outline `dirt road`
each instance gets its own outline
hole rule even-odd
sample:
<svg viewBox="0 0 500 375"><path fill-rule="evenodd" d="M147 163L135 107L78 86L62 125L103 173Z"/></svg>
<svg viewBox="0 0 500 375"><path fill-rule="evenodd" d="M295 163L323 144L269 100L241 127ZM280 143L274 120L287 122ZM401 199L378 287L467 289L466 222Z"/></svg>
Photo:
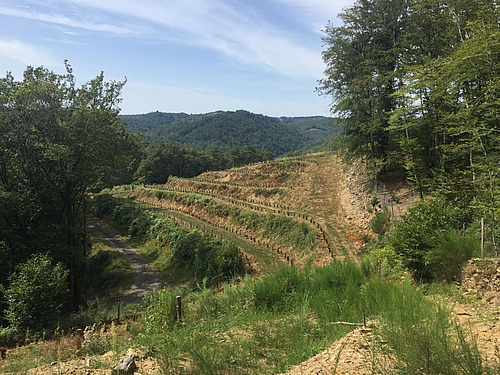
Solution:
<svg viewBox="0 0 500 375"><path fill-rule="evenodd" d="M161 289L161 283L159 275L147 260L125 242L112 233L112 231L101 222L96 219L88 219L87 222L88 227L97 233L122 255L130 264L134 272L134 282L130 290L126 293L122 299L123 304L139 303L146 294L152 291Z"/></svg>

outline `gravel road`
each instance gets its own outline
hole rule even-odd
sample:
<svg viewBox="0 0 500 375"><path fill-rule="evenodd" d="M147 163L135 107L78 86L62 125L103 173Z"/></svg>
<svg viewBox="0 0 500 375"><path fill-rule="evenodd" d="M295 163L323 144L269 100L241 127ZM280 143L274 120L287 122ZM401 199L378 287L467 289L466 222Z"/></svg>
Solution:
<svg viewBox="0 0 500 375"><path fill-rule="evenodd" d="M152 267L150 263L135 250L124 241L119 238L103 223L96 219L87 219L87 226L97 233L122 255L130 264L134 273L134 282L130 290L126 293L122 299L123 304L139 303L146 294L152 291L161 289L161 282L158 272Z"/></svg>

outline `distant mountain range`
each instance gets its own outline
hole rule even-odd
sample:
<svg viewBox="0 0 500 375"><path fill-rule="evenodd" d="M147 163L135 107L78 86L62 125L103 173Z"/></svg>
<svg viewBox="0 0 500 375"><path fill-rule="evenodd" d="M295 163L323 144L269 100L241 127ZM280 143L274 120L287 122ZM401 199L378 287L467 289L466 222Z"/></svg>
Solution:
<svg viewBox="0 0 500 375"><path fill-rule="evenodd" d="M202 150L217 148L223 151L228 151L235 147L250 145L268 150L278 156L290 152L320 144L324 144L326 139L335 135L338 130L334 125L335 119L322 116L300 117L284 117L276 118L253 113L242 110L233 112L220 111L204 114L197 114L152 112L147 114L131 115L121 115L120 117L126 124L127 131L140 132L147 143L152 143L159 140L171 141Z"/></svg>

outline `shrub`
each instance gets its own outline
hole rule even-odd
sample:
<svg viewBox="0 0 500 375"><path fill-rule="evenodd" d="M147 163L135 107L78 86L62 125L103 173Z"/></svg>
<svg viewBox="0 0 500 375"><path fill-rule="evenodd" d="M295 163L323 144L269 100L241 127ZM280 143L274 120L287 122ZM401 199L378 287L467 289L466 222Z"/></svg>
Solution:
<svg viewBox="0 0 500 375"><path fill-rule="evenodd" d="M296 267L280 267L271 274L269 274L254 284L252 289L253 303L256 308L261 308L273 311L282 311L287 308L293 295L297 293L297 291L304 287L305 278L305 274L300 272Z"/></svg>
<svg viewBox="0 0 500 375"><path fill-rule="evenodd" d="M453 209L445 209L443 202L440 200L434 200L428 202L422 201L411 207L400 222L395 223L387 238L387 245L393 249L402 260L404 265L414 272L416 277L421 278L431 278L430 269L426 266L425 255L433 246L440 231L445 231L457 225L454 219L455 213Z"/></svg>
<svg viewBox="0 0 500 375"><path fill-rule="evenodd" d="M103 193L105 194L100 194L96 196L93 202L93 206L95 213L96 217L102 217L111 215L115 206L116 206L116 202L112 195L107 193Z"/></svg>
<svg viewBox="0 0 500 375"><path fill-rule="evenodd" d="M173 256L178 259L181 260L187 264L194 265L195 257L204 250L199 249L205 247L203 243L201 234L196 231L190 231L192 232L187 232L177 237L176 241L172 241L171 248L173 252Z"/></svg>
<svg viewBox="0 0 500 375"><path fill-rule="evenodd" d="M13 269L13 253L9 246L5 242L1 241L0 242L0 285L6 285L9 275ZM0 313L2 310L2 304L0 300Z"/></svg>
<svg viewBox="0 0 500 375"><path fill-rule="evenodd" d="M172 328L176 321L176 296L181 295L181 291L178 289L164 289L158 292L156 291L146 296L143 303L146 307L146 320L145 322L146 334L159 333Z"/></svg>
<svg viewBox="0 0 500 375"><path fill-rule="evenodd" d="M367 274L371 273L375 270L379 275L390 279L399 279L407 274L407 271L403 265L402 259L395 253L394 249L385 247L383 248L373 249L365 255L363 264Z"/></svg>
<svg viewBox="0 0 500 375"><path fill-rule="evenodd" d="M27 262L20 264L10 278L10 284L6 292L7 304L6 317L9 322L14 326L21 329L29 329L36 332L46 328L52 327L58 320L62 309L68 297L68 291L66 282L68 271L64 269L62 263L52 264L52 260L48 254L39 254L31 257Z"/></svg>
<svg viewBox="0 0 500 375"><path fill-rule="evenodd" d="M437 233L431 249L425 256L426 263L431 273L435 279L448 282L459 281L462 265L468 260L479 253L480 247L479 242L472 238L468 237L462 237L456 230L449 230L443 233Z"/></svg>
<svg viewBox="0 0 500 375"><path fill-rule="evenodd" d="M216 263L217 275L219 275L221 281L225 281L229 280L236 275L243 273L244 269L241 254L236 244L232 243L228 243L218 248L216 259L215 258Z"/></svg>
<svg viewBox="0 0 500 375"><path fill-rule="evenodd" d="M383 211L381 211L377 212L372 220L371 219L370 225L373 232L379 235L384 235L389 228L390 224L390 214L387 209L386 207Z"/></svg>
<svg viewBox="0 0 500 375"><path fill-rule="evenodd" d="M18 342L18 338L17 331L14 326L9 326L11 327L3 328L0 327L0 347L6 347L13 346Z"/></svg>

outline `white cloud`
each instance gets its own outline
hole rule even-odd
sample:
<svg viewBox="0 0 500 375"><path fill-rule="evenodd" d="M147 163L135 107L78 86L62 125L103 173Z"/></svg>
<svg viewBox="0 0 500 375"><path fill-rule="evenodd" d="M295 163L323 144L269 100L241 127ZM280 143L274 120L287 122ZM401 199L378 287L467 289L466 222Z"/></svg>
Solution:
<svg viewBox="0 0 500 375"><path fill-rule="evenodd" d="M43 65L52 67L61 65L54 61L54 60L48 53L33 45L24 43L17 40L6 40L0 39L0 57L17 61L25 65L39 66Z"/></svg>
<svg viewBox="0 0 500 375"><path fill-rule="evenodd" d="M51 23L94 31L105 32L117 34L130 34L133 32L128 28L122 27L104 23L102 24L72 19L63 15L36 13L12 8L0 7L0 14L10 16L34 20Z"/></svg>
<svg viewBox="0 0 500 375"><path fill-rule="evenodd" d="M155 38L180 41L185 44L205 47L219 52L237 61L249 64L263 65L276 70L285 75L296 76L320 77L323 70L320 52L293 40L288 33L262 18L247 8L241 9L227 1L215 0L174 0L166 1L154 0L132 1L110 0L105 1L95 0L72 0L72 2L84 7L91 7L114 14L126 15L142 22L153 24L156 29Z"/></svg>
<svg viewBox="0 0 500 375"><path fill-rule="evenodd" d="M353 4L355 0L305 0L274 0L280 3L296 9L301 15L310 25L313 31L317 32L321 32L329 21L333 23L340 23L340 21L336 19L337 15L345 8Z"/></svg>

